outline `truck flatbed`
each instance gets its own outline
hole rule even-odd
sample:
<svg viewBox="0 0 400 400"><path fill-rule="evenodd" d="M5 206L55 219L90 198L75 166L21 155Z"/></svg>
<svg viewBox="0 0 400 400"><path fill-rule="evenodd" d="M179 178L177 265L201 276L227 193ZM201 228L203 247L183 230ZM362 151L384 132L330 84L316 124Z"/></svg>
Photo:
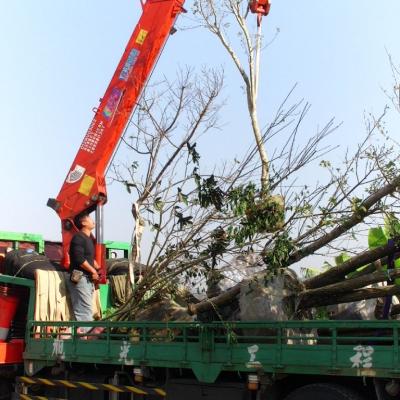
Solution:
<svg viewBox="0 0 400 400"><path fill-rule="evenodd" d="M29 288L28 318L25 341L26 345L23 357L27 375L33 375L46 366L53 366L62 361L67 362L128 366L191 369L199 382L213 383L222 371L255 372L278 374L327 375L354 377L400 378L399 321L294 321L216 322L207 324L196 322L117 322L107 321L85 322L68 321L62 322L41 322L33 320L35 292L34 282L26 279L0 275L0 282ZM104 327L104 333L85 337L77 333L80 326Z"/></svg>
<svg viewBox="0 0 400 400"><path fill-rule="evenodd" d="M213 383L222 371L257 372L280 374L311 374L355 377L359 376L393 378L400 378L399 337L400 322L394 321L311 321L209 323L110 322L83 323L71 322L40 322L30 321L24 357L29 374L42 367L54 365L59 361L85 363L191 369L200 382ZM77 334L78 326L104 326L105 332L92 338ZM51 333L61 327L66 328L62 334Z"/></svg>
<svg viewBox="0 0 400 400"><path fill-rule="evenodd" d="M95 321L87 322L65 321L34 321L35 286L32 280L0 275L0 281L3 285L25 287L27 302L24 306L26 311L25 349L15 370L21 376L16 387L25 390L36 382L56 388L58 384L64 384L69 391L74 380L85 387L110 387L109 383L118 384L119 378L140 371L148 371L160 383L158 389L165 394L163 380L167 383L165 389L174 396L183 389L181 399L186 398L191 390L198 391L193 400L201 397L204 390L215 398L220 398L221 394L239 399L245 389L245 380L255 377L264 379L260 385L265 388L277 382L278 393L274 399L280 400L307 382L310 386L303 386L312 392L322 390L321 396L336 390L335 382L340 382L348 395L355 387L361 393L371 387L371 381L378 393L387 385L396 386L400 378L399 321L254 321L201 323L197 322L135 322ZM81 334L78 327L103 327L103 332L95 334ZM68 392L67 398L80 398L80 391L75 394ZM5 350L9 351L11 342L4 342ZM68 374L75 371L82 371L67 379ZM123 390L122 386L113 388L117 391ZM129 386L128 391L139 390ZM287 382L289 386L286 392L284 386ZM229 381L232 387L224 385ZM318 382L324 382L321 389Z"/></svg>

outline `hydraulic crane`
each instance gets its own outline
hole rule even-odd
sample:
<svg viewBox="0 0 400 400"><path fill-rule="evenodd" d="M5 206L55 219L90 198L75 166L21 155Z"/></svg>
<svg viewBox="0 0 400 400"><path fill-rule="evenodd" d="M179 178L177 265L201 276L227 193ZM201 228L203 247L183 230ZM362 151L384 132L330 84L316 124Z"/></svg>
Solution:
<svg viewBox="0 0 400 400"><path fill-rule="evenodd" d="M130 38L114 74L98 107L94 110L95 114L66 178L56 199L50 198L47 205L55 210L61 219L62 229L63 256L62 263L67 269L69 265L69 248L71 240L77 229L74 223L74 218L84 212L96 212L96 231L95 235L96 251L96 259L101 268L103 282L105 278L105 270L103 236L103 206L107 200L107 194L105 178L106 170L125 128L159 56L174 26L176 19L180 13L185 11L183 7L184 0L141 0L143 12ZM257 14L259 24L262 17L268 14L270 6L270 0L254 0L249 3L250 11Z"/></svg>
<svg viewBox="0 0 400 400"><path fill-rule="evenodd" d="M59 193L56 199L49 199L48 205L56 211L61 218L62 226L63 257L62 264L67 268L69 264L69 257L68 252L71 239L77 230L73 222L75 217L84 212L96 211L96 260L104 269L104 249L102 235L102 208L107 200L107 194L105 178L105 172L124 129L167 39L179 13L183 11L183 0L149 0L142 4L143 13L130 38L119 63L107 89L97 109L91 123Z"/></svg>

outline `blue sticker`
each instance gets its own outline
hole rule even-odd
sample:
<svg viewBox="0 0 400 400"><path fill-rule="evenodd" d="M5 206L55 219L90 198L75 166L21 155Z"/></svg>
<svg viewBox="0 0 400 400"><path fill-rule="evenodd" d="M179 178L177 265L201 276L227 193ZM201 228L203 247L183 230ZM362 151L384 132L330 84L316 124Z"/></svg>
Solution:
<svg viewBox="0 0 400 400"><path fill-rule="evenodd" d="M136 61L140 52L136 49L131 49L130 53L120 74L119 79L122 80L127 81L131 72L132 68Z"/></svg>

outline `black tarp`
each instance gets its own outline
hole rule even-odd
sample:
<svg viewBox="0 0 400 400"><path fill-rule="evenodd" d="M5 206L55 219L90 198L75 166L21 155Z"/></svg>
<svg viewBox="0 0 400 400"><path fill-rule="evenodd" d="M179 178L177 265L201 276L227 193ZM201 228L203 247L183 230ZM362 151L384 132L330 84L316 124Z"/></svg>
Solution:
<svg viewBox="0 0 400 400"><path fill-rule="evenodd" d="M5 274L30 279L34 279L34 274L37 269L43 270L66 271L59 264L50 261L47 257L29 249L21 249L17 250L12 250L6 254L4 262L4 268Z"/></svg>

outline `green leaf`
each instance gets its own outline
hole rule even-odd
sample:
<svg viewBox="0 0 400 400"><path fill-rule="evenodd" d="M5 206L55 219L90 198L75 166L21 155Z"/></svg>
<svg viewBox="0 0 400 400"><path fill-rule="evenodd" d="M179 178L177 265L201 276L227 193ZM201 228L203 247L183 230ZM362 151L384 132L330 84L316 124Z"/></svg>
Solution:
<svg viewBox="0 0 400 400"><path fill-rule="evenodd" d="M396 259L398 260L395 260L395 267L396 269L400 269L400 259ZM398 279L395 279L395 283L396 285L400 285L400 278L396 278Z"/></svg>
<svg viewBox="0 0 400 400"><path fill-rule="evenodd" d="M366 208L361 206L363 200L357 197L353 197L351 200L351 207L352 211L356 213L360 211L364 211L361 209L365 208L364 209Z"/></svg>
<svg viewBox="0 0 400 400"><path fill-rule="evenodd" d="M155 223L150 226L152 227L151 230L154 231L159 231L160 229L160 225L156 223Z"/></svg>
<svg viewBox="0 0 400 400"><path fill-rule="evenodd" d="M321 160L320 162L320 166L324 168L328 168L331 167L331 162L327 160Z"/></svg>
<svg viewBox="0 0 400 400"><path fill-rule="evenodd" d="M336 265L337 266L342 264L351 258L347 253L344 252L339 255L335 257L335 261Z"/></svg>
<svg viewBox="0 0 400 400"><path fill-rule="evenodd" d="M304 279L308 279L318 275L322 272L323 272L323 269L312 267L303 267L305 268L301 268L301 273Z"/></svg>
<svg viewBox="0 0 400 400"><path fill-rule="evenodd" d="M132 187L136 187L136 184L128 182L129 181L124 181L124 184L126 189L129 194L131 194L131 189Z"/></svg>
<svg viewBox="0 0 400 400"><path fill-rule="evenodd" d="M198 197L199 203L201 207L206 208L212 204L219 212L221 210L223 205L224 195L223 191L220 189L218 181L215 178L213 174L208 178L201 181L200 178L195 176L198 192Z"/></svg>
<svg viewBox="0 0 400 400"><path fill-rule="evenodd" d="M393 238L397 236L400 236L400 222L396 216L392 213L387 213L384 219L384 231L385 233L388 238Z"/></svg>
<svg viewBox="0 0 400 400"><path fill-rule="evenodd" d="M161 197L157 197L154 202L154 208L158 211L162 211L163 205L164 207L164 203L161 199Z"/></svg>
<svg viewBox="0 0 400 400"><path fill-rule="evenodd" d="M199 163L200 158L200 154L197 152L196 147L196 143L195 143L192 145L191 146L189 142L187 144L188 151L190 156L191 156L192 160L193 163L198 165Z"/></svg>
<svg viewBox="0 0 400 400"><path fill-rule="evenodd" d="M369 230L368 237L368 244L370 249L386 245L387 243L388 238L385 233L382 227L375 227L377 228L372 228Z"/></svg>
<svg viewBox="0 0 400 400"><path fill-rule="evenodd" d="M187 206L188 204L188 195L183 194L181 188L178 188L178 197L179 201L183 203Z"/></svg>
<svg viewBox="0 0 400 400"><path fill-rule="evenodd" d="M192 223L193 217L191 216L184 217L182 213L178 211L177 212L177 207L175 207L175 216L177 219L177 224L179 225L179 229L181 230L187 225L191 225ZM179 210L179 207L178 208Z"/></svg>

